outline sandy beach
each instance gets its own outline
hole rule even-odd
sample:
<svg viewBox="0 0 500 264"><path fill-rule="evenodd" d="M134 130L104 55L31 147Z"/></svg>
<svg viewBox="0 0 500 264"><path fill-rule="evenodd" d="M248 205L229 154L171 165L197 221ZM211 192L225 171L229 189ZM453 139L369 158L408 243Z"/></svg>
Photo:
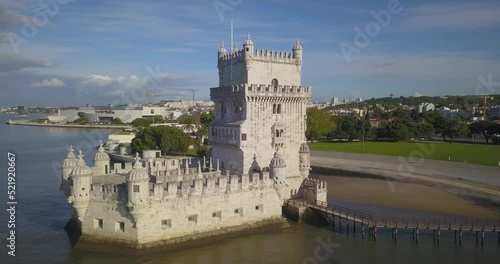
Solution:
<svg viewBox="0 0 500 264"><path fill-rule="evenodd" d="M311 176L327 181L328 185L328 196L340 201L359 204L376 205L398 208L402 208L423 211L448 215L451 217L462 217L481 220L487 220L496 221L500 219L500 214L473 202L459 197L441 189L420 184L359 177L349 176L328 176L315 174Z"/></svg>

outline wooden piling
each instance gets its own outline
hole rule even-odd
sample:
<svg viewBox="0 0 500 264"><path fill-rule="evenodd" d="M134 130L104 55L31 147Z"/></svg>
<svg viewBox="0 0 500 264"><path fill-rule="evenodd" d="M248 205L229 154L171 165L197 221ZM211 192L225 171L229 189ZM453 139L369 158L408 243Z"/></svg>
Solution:
<svg viewBox="0 0 500 264"><path fill-rule="evenodd" d="M438 227L437 232L437 244L441 243L440 242L440 227Z"/></svg>

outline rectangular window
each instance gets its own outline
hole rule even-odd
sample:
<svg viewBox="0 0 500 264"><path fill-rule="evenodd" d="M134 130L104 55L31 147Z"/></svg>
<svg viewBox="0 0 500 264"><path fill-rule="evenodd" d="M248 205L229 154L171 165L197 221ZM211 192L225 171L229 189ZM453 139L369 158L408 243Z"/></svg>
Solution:
<svg viewBox="0 0 500 264"><path fill-rule="evenodd" d="M241 139L242 141L246 141L247 139L247 134L245 133L243 133Z"/></svg>
<svg viewBox="0 0 500 264"><path fill-rule="evenodd" d="M221 219L221 211L215 211L217 212L213 212L212 215L213 218L217 218Z"/></svg>
<svg viewBox="0 0 500 264"><path fill-rule="evenodd" d="M167 220L162 220L161 223L162 227L169 228L171 227L171 219L165 219Z"/></svg>
<svg viewBox="0 0 500 264"><path fill-rule="evenodd" d="M243 214L243 209L242 208L238 208L234 210L234 213L239 215L242 216Z"/></svg>
<svg viewBox="0 0 500 264"><path fill-rule="evenodd" d="M139 192L139 185L133 185L133 192Z"/></svg>
<svg viewBox="0 0 500 264"><path fill-rule="evenodd" d="M125 232L125 223L123 222L115 222L115 232L120 232L118 231Z"/></svg>
<svg viewBox="0 0 500 264"><path fill-rule="evenodd" d="M197 222L197 215L192 215L188 216L188 220L191 224L192 223L196 224Z"/></svg>
<svg viewBox="0 0 500 264"><path fill-rule="evenodd" d="M93 225L95 229L100 228L98 229L103 229L103 219L94 218Z"/></svg>

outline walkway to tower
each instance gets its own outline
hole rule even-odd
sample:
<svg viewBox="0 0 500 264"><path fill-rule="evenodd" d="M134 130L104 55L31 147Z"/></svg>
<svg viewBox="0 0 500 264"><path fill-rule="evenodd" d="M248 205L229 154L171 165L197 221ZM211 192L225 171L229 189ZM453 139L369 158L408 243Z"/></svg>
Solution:
<svg viewBox="0 0 500 264"><path fill-rule="evenodd" d="M332 231L351 233L361 232L361 237L365 238L365 230L370 239L377 240L377 229L390 229L392 233L392 240L397 241L399 232L407 230L412 232L413 240L418 243L420 238L420 232L432 232L433 241L439 244L441 235L453 235L455 242L461 245L465 232L467 237L475 234L475 238L476 244L484 245L485 237L492 238L492 233L496 235L496 240L500 246L500 222L481 221L455 218L401 218L389 217L375 218L369 214L329 203L320 201L311 202L303 199L291 199L287 201L287 206L291 208L297 208L299 212L302 211L304 215L299 215L299 222L302 217L306 222L318 225L325 224L332 227Z"/></svg>

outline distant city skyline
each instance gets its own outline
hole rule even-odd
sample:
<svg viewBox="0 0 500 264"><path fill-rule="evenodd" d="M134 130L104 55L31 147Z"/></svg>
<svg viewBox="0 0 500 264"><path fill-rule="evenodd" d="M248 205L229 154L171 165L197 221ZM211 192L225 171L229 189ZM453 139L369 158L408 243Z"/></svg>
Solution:
<svg viewBox="0 0 500 264"><path fill-rule="evenodd" d="M480 93L500 94L500 54L498 49L500 42L500 3L496 1L401 1L391 0L366 3L362 1L350 1L346 3L333 3L329 1L229 1L225 0L205 1L71 1L67 0L33 1L28 0L12 1L0 0L0 105L104 105L166 100L192 100L191 89L199 90L196 94L196 100L209 101L209 88L218 86L217 68L214 62L222 40L230 50L230 20L234 18L235 40L240 48L249 31L257 49L291 51L297 37L304 48L304 59L302 83L313 87L312 101L329 101L333 97L350 99L395 96L407 96L472 95ZM489 86L479 92L478 85Z"/></svg>

